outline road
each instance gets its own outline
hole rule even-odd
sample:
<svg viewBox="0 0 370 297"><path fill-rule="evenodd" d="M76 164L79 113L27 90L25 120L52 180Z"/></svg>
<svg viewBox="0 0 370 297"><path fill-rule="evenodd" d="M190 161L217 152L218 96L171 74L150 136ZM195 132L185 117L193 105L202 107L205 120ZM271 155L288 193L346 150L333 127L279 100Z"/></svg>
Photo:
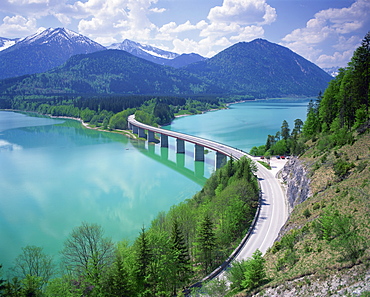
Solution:
<svg viewBox="0 0 370 297"><path fill-rule="evenodd" d="M274 157L271 161L272 170L269 170L256 161L258 170L256 174L260 184L262 194L260 212L254 227L245 243L237 253L234 259L239 260L250 258L257 248L264 254L268 248L272 246L281 228L288 218L288 213L285 196L281 187L280 181L276 178L276 174L284 165L287 160L279 160ZM139 122L135 120L134 116L130 116L128 120L130 123L141 128L184 140L193 143L198 144L213 150L218 151L228 156L239 160L242 156L246 156L250 158L255 159L246 153L238 149L230 147L226 145L209 140L177 132L153 127ZM220 274L220 269L211 274L208 278L212 278Z"/></svg>
<svg viewBox="0 0 370 297"><path fill-rule="evenodd" d="M260 184L262 193L260 214L256 222L255 226L243 248L235 259L237 260L246 259L252 256L256 249L258 249L264 254L268 248L272 246L281 228L288 218L288 213L285 196L280 184L280 181L275 177L275 173L282 168L286 161L273 159L271 163L273 170L269 170L257 162L258 169L257 174Z"/></svg>

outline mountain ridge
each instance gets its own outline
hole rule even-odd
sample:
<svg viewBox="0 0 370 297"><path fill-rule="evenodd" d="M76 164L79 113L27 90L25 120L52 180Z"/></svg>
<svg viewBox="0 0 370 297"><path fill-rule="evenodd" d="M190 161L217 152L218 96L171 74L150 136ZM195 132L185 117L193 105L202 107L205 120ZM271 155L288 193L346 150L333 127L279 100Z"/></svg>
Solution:
<svg viewBox="0 0 370 297"><path fill-rule="evenodd" d="M54 29L50 28L40 33L37 33L22 39L17 42L12 46L0 52L0 79L43 72L47 71L55 67L59 66L72 56L78 54L96 52L94 51L106 50L103 46L82 35L63 28Z"/></svg>
<svg viewBox="0 0 370 297"><path fill-rule="evenodd" d="M246 93L250 93L261 98L265 97L269 97L273 94L278 95L286 95L293 94L305 96L317 95L320 90L323 91L332 77L316 65L312 63L285 47L275 44L263 39L256 39L250 42L240 42L228 48L209 59L186 66L183 69L223 87L229 86L232 91L239 94Z"/></svg>
<svg viewBox="0 0 370 297"><path fill-rule="evenodd" d="M139 57L120 49L110 50L77 33L60 28L56 29L51 28L41 33L30 36L19 41L13 46L0 53L0 79L8 71L13 71L13 77L0 83L0 89L7 94L31 93L38 94L63 93L86 93L96 92L101 93L148 94L217 94L243 96L247 98L268 98L288 96L317 96L319 92L324 90L332 77L320 68L287 48L262 39L234 44L208 60L196 54L175 55L173 59L156 58L169 62L170 67ZM44 74L23 78L18 78L14 76L40 73ZM126 46L132 44L139 48L139 43L126 41ZM15 58L17 67L10 67L14 61L10 58ZM90 56L96 52L107 52L104 54ZM155 48L146 47L146 54ZM99 75L102 86L98 86L97 79ZM110 54L114 55L111 60L106 56ZM127 53L118 56L117 51ZM110 62L115 58L116 64ZM163 51L167 57L169 52ZM105 68L105 74L100 72ZM187 64L191 60L195 63ZM138 74L139 68L143 72ZM24 58L28 63L22 62ZM68 72L71 77L66 77Z"/></svg>

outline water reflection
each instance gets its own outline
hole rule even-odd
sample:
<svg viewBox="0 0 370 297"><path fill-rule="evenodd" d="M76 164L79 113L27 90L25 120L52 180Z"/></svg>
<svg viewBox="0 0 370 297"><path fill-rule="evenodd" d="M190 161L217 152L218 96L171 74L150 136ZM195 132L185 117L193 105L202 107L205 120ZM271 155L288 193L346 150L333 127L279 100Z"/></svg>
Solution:
<svg viewBox="0 0 370 297"><path fill-rule="evenodd" d="M0 261L5 267L9 267L12 261L25 245L43 246L47 253L57 256L67 235L83 221L99 224L114 241L125 239L134 239L143 225L148 226L159 212L168 210L171 206L189 198L201 189L200 180L194 182L181 173L173 170L168 166L163 166L163 162L168 163L173 153L168 153L168 159L162 159L165 153L154 158L153 151L145 155L124 136L117 134L100 132L83 128L79 122L69 120L56 125L40 126L30 126L5 130L0 134L1 143L5 147L22 147L22 150L0 150L0 236L1 240L0 251ZM185 159L183 165L188 166Z"/></svg>
<svg viewBox="0 0 370 297"><path fill-rule="evenodd" d="M175 153L173 146L168 147L170 148L160 147L160 144L156 144L156 145L139 140L131 140L132 145L138 149L141 153L158 162L179 173L185 177L202 186L204 185L207 179L213 171L209 156L204 162L198 161L194 161L194 155L188 149L185 154L181 154ZM170 152L175 154L175 158L173 159L170 158ZM186 167L191 164L190 168Z"/></svg>

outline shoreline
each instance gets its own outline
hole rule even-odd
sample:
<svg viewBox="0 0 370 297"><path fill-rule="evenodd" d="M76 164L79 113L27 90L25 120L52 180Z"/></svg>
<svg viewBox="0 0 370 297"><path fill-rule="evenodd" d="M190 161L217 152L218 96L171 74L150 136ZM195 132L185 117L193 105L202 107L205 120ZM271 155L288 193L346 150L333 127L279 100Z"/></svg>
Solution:
<svg viewBox="0 0 370 297"><path fill-rule="evenodd" d="M90 124L85 122L80 118L78 118L66 116L55 116L48 114L42 114L35 111L20 110L12 109L0 109L0 110L16 112L32 113L48 117L54 119L65 119L79 121L83 126L85 128L102 132L115 133L120 134L129 138L134 139L139 139L137 135L136 135L130 130L125 130L115 129L109 130L103 129L99 127L92 127L88 125ZM206 110L198 114L188 114L176 115L173 120L169 123L160 126L160 127L168 125L171 125L172 123L175 119L188 116L204 114L208 112L216 111L226 109L228 109L231 104L243 103L247 101L255 101L255 99L251 100L246 100L236 101L228 103L225 104L226 107L219 108Z"/></svg>

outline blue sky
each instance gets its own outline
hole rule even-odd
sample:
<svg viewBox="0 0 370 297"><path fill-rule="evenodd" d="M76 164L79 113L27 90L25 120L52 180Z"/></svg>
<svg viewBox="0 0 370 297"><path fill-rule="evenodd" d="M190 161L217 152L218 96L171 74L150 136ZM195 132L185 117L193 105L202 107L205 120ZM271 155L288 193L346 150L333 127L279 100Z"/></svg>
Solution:
<svg viewBox="0 0 370 297"><path fill-rule="evenodd" d="M141 43L148 44L179 53L195 52L207 57L211 57L222 50L240 41L250 41L257 38L263 38L287 47L321 67L346 66L354 51L370 28L370 0L79 0L1 0L0 11L0 36L9 38L24 37L50 27L64 27L84 35L104 45L120 42L127 38Z"/></svg>

